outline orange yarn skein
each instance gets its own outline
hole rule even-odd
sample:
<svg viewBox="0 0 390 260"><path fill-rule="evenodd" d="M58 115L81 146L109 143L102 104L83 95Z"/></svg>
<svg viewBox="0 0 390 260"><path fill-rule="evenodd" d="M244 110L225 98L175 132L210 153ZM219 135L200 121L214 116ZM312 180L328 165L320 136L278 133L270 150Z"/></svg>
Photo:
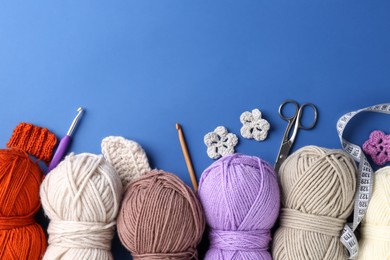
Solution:
<svg viewBox="0 0 390 260"><path fill-rule="evenodd" d="M21 124L15 129L14 134L8 144L9 149L0 149L0 259L9 260L30 260L41 259L46 249L46 237L40 225L35 221L34 217L40 207L39 188L43 178L42 171L37 162L34 162L26 151L28 151L37 158L46 160L51 157L51 152L56 142L55 136L51 133L44 129L28 124ZM44 146L43 150L39 149L35 152L31 152L33 146ZM31 135L31 128L39 135ZM23 127L28 130L23 132ZM16 136L17 129L19 131ZM22 142L17 140L25 140Z"/></svg>

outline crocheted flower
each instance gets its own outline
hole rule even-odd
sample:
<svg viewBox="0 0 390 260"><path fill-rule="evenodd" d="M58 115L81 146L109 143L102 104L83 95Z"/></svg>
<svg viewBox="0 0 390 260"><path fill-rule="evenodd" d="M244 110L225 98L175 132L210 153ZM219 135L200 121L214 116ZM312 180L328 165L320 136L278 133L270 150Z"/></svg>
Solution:
<svg viewBox="0 0 390 260"><path fill-rule="evenodd" d="M268 121L262 118L262 114L260 110L258 109L253 109L252 112L245 111L245 112L241 114L240 119L240 120L243 125L240 131L242 136L249 139L253 138L257 141L262 141L266 139L270 128L270 125Z"/></svg>
<svg viewBox="0 0 390 260"><path fill-rule="evenodd" d="M238 139L236 135L228 132L226 128L222 126L218 126L214 131L215 132L210 132L205 135L204 138L204 143L206 144L207 148L207 153L210 158L215 159L216 159L222 156L234 153L234 148L237 144L238 143Z"/></svg>
<svg viewBox="0 0 390 260"><path fill-rule="evenodd" d="M390 135L386 135L384 132L377 130L371 133L368 140L363 144L363 149L365 153L370 155L374 162L379 165L383 165L387 162L390 161Z"/></svg>

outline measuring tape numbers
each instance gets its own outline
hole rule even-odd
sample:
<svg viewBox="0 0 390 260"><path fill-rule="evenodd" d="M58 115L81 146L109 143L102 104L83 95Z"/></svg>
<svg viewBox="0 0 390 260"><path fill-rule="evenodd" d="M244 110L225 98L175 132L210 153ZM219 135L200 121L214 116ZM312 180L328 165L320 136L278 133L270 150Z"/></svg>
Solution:
<svg viewBox="0 0 390 260"><path fill-rule="evenodd" d="M364 112L375 112L379 113L390 114L390 103L386 103L368 107L355 111L347 113L340 118L337 123L337 130L340 141L345 152L347 152L358 164L358 174L357 178L358 182L357 190L355 195L354 208L353 223L347 223L344 228L340 239L347 250L349 259L356 259L359 248L357 240L354 232L365 216L372 193L373 179L373 170L362 150L359 146L352 143L343 138L343 133L349 121L358 114Z"/></svg>

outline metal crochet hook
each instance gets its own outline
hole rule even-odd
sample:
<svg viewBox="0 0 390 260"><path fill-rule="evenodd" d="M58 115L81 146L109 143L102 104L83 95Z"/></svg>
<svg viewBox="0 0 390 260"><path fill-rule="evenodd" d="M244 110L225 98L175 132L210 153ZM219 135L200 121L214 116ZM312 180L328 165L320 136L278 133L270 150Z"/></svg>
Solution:
<svg viewBox="0 0 390 260"><path fill-rule="evenodd" d="M52 159L48 168L48 172L49 172L57 166L60 162L64 156L66 152L72 137L74 131L79 121L83 114L84 110L81 106L77 110L78 113L74 119L66 135L61 139L57 149Z"/></svg>

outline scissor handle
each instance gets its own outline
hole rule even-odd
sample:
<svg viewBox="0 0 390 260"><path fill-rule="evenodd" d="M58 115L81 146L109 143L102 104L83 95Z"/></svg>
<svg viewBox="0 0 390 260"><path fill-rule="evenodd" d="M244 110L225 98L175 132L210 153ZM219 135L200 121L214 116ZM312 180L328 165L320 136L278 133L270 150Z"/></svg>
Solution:
<svg viewBox="0 0 390 260"><path fill-rule="evenodd" d="M283 120L290 121L294 120L297 116L299 112L299 105L296 101L292 100L285 100L279 107L279 111L278 109L279 115ZM295 107L295 112L291 115L293 116L286 116L283 111L285 110L283 108L288 104L293 104Z"/></svg>
<svg viewBox="0 0 390 260"><path fill-rule="evenodd" d="M308 130L314 128L314 127L316 124L318 116L318 112L316 107L314 104L310 103L303 103L299 108L297 117L298 127L302 129ZM314 114L314 118L311 125L307 126L302 125L301 120L302 115L305 108L306 107L311 107L313 110Z"/></svg>

